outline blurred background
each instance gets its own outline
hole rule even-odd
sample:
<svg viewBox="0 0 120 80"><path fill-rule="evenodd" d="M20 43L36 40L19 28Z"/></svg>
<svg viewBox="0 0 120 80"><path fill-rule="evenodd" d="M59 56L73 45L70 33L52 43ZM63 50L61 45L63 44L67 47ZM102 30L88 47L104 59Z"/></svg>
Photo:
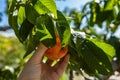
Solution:
<svg viewBox="0 0 120 80"><path fill-rule="evenodd" d="M120 69L119 62L118 64L120 57L120 25L119 27L120 21L120 1L118 0L118 4L111 1L116 1L117 3L117 0L76 0L55 0L56 2L56 4L59 10L63 12L68 18L72 17L75 19L71 21L70 22L70 26L77 29L80 29L88 34L93 36L97 36L98 38L107 42L108 42L115 47L116 51L116 55L117 55L114 59L116 60L114 61L113 62L113 67L115 71L114 73L106 76L102 76L104 77L103 79L105 80L109 78L109 80L120 80L119 75ZM0 0L0 80L17 80L17 77L19 73L23 66L22 66L24 63L30 56L29 56L25 59L23 59L23 56L25 52L25 48L24 47L18 40L15 35L13 31L10 27L8 23L8 13L7 15L8 2L12 0ZM79 75L79 76L73 73L74 78L72 79L69 78L70 74L67 72L62 75L61 80L95 80L95 78L93 77L91 77L86 74L85 73L86 78L85 78L81 75ZM107 3L108 7L107 6L106 11L101 12L102 14L103 15L99 15L100 11L99 12L100 7L106 5ZM97 13L99 16L100 17L95 17L96 15ZM112 6L112 8L110 7L108 6ZM100 8L103 9L104 7Z"/></svg>

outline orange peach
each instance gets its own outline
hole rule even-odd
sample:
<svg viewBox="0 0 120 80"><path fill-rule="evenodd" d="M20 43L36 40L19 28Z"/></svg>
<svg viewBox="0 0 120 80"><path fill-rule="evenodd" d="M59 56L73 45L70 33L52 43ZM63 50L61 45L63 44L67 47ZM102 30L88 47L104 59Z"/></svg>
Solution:
<svg viewBox="0 0 120 80"><path fill-rule="evenodd" d="M65 46L65 47L61 49L61 45L62 47L60 39L58 35L56 35L56 45L51 48L48 48L46 52L45 51L45 55L48 59L52 60L56 60L59 59L63 57L67 54L68 48L68 46Z"/></svg>

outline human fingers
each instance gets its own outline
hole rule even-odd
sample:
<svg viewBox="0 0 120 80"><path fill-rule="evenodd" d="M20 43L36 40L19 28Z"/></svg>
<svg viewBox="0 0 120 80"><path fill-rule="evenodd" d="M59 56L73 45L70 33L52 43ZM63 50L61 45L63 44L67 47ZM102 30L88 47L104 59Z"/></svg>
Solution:
<svg viewBox="0 0 120 80"><path fill-rule="evenodd" d="M58 62L55 66L55 72L59 75L61 75L65 70L69 61L70 55L68 53L63 59L62 61Z"/></svg>
<svg viewBox="0 0 120 80"><path fill-rule="evenodd" d="M30 63L39 64L42 60L44 54L47 49L47 47L45 45L41 44L40 44L35 52L29 60L28 63Z"/></svg>
<svg viewBox="0 0 120 80"><path fill-rule="evenodd" d="M49 66L51 66L53 62L53 60L50 60L48 59L45 64Z"/></svg>

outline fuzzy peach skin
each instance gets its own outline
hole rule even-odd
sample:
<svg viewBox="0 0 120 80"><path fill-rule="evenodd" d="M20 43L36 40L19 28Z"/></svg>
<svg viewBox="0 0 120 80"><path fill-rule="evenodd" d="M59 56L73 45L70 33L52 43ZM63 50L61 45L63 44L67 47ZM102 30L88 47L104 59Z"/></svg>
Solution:
<svg viewBox="0 0 120 80"><path fill-rule="evenodd" d="M68 46L65 46L65 47L61 49L61 45L62 47L60 39L58 35L56 35L56 45L51 48L48 48L46 52L45 51L45 55L48 59L52 60L56 60L59 59L63 57L67 54L68 48Z"/></svg>

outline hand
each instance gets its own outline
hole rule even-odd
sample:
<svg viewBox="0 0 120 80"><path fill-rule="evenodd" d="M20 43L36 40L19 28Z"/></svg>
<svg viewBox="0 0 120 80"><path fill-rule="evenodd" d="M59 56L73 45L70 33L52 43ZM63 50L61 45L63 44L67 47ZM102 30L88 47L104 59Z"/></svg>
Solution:
<svg viewBox="0 0 120 80"><path fill-rule="evenodd" d="M42 61L44 54L47 49L45 46L41 44L33 55L28 61L25 65L25 66L22 72L20 73L19 80L59 80L59 79L65 70L67 66L69 59L69 58L71 56L67 55L63 58L55 65L51 67L51 65L53 61L51 60L47 60L46 63L43 63Z"/></svg>

